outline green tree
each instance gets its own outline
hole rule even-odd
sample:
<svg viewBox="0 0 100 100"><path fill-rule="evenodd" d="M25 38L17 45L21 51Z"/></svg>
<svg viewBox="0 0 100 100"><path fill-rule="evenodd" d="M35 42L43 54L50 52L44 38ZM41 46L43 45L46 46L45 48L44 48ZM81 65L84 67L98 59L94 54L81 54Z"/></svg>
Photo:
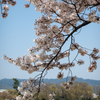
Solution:
<svg viewBox="0 0 100 100"><path fill-rule="evenodd" d="M80 82L80 83L75 85L71 88L70 92L74 97L74 99L81 100L83 97L85 100L91 98L93 93L93 89L92 88L88 83L84 83Z"/></svg>
<svg viewBox="0 0 100 100"><path fill-rule="evenodd" d="M18 92L19 80L18 82L17 78L13 78L13 82L14 80L13 85L13 87L17 92L19 96L20 94L19 90Z"/></svg>
<svg viewBox="0 0 100 100"><path fill-rule="evenodd" d="M49 93L50 89L49 88L49 84L46 84L46 85L43 90L44 91L40 92L36 99L37 100L49 100Z"/></svg>
<svg viewBox="0 0 100 100"><path fill-rule="evenodd" d="M16 90L10 89L5 90L7 91L1 92L0 93L0 100L14 100L14 97L15 99L18 94Z"/></svg>
<svg viewBox="0 0 100 100"><path fill-rule="evenodd" d="M63 100L82 100L82 98L85 100L89 100L89 98L91 98L93 93L93 89L92 88L89 84L80 82L78 82L78 83L71 87L71 89L66 91L63 87L59 86L58 87L57 86L58 90L55 96L55 97L60 99ZM58 94L59 94L59 95L58 96Z"/></svg>
<svg viewBox="0 0 100 100"><path fill-rule="evenodd" d="M52 94L56 92L56 85L52 85L48 88L50 88L50 93Z"/></svg>
<svg viewBox="0 0 100 100"><path fill-rule="evenodd" d="M98 96L99 100L100 100L100 90L99 88L96 92L96 93Z"/></svg>

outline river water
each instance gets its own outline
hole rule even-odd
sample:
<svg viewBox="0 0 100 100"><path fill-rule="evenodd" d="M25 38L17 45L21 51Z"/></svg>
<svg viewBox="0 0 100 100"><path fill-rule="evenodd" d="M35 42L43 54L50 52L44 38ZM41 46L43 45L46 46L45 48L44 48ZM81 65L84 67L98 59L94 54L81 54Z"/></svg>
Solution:
<svg viewBox="0 0 100 100"><path fill-rule="evenodd" d="M0 89L0 92L6 91L6 89Z"/></svg>

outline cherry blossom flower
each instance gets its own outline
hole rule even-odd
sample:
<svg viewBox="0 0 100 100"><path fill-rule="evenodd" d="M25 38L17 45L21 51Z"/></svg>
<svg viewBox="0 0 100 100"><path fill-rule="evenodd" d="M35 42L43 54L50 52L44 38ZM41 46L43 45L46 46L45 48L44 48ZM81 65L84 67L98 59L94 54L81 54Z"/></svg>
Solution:
<svg viewBox="0 0 100 100"><path fill-rule="evenodd" d="M9 9L8 5L6 5L2 8L6 11L10 10Z"/></svg>
<svg viewBox="0 0 100 100"><path fill-rule="evenodd" d="M57 76L58 79L62 79L64 75L63 73L59 72L59 74Z"/></svg>
<svg viewBox="0 0 100 100"><path fill-rule="evenodd" d="M26 7L24 8L29 8L31 6L28 4L23 5Z"/></svg>
<svg viewBox="0 0 100 100"><path fill-rule="evenodd" d="M70 80L72 81L72 82L76 80L76 76L72 77L71 78Z"/></svg>
<svg viewBox="0 0 100 100"><path fill-rule="evenodd" d="M84 62L83 60L78 60L77 64L81 65L85 63Z"/></svg>
<svg viewBox="0 0 100 100"><path fill-rule="evenodd" d="M6 18L8 15L8 13L7 12L3 12L2 14L2 18Z"/></svg>
<svg viewBox="0 0 100 100"><path fill-rule="evenodd" d="M94 48L93 51L94 54L97 54L99 51L99 49Z"/></svg>

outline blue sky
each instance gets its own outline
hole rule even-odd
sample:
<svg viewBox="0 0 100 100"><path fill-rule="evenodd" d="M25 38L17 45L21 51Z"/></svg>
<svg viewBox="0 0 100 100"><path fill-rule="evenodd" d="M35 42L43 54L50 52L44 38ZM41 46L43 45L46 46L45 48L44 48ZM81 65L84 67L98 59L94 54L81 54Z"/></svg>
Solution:
<svg viewBox="0 0 100 100"><path fill-rule="evenodd" d="M18 0L17 3L18 4L14 7L10 6L9 14L7 18L6 19L2 19L0 16L0 79L7 78L13 78L28 79L29 77L33 77L38 73L28 74L28 72L20 70L20 68L19 67L9 63L1 58L3 57L3 54L5 54L9 57L11 57L15 59L20 56L23 56L24 54L28 54L28 51L27 51L31 46L35 46L34 42L33 41L36 37L34 29L34 25L35 19L38 19L41 15L40 13L35 11L35 8L32 4L30 8L27 8L29 9L24 8L24 4L28 2L25 1L20 1ZM99 48L100 50L100 24L94 24L94 23L87 26L83 27L80 33L81 34L76 35L75 37L76 42L80 44L81 46L86 47L91 49L95 47ZM97 61L97 70L96 70L92 73L87 72L87 70L89 66L89 60L88 56L83 57L83 58L80 56L85 62L85 64L81 66L76 65L76 66L72 68L73 74L73 75L77 75L75 76L86 79L91 79L100 80L100 60ZM56 67L55 69L49 71L46 77L47 78L56 78L59 71ZM66 77L67 74L67 71L64 71ZM73 54L72 59L74 55L75 54ZM66 62L66 60L63 61Z"/></svg>

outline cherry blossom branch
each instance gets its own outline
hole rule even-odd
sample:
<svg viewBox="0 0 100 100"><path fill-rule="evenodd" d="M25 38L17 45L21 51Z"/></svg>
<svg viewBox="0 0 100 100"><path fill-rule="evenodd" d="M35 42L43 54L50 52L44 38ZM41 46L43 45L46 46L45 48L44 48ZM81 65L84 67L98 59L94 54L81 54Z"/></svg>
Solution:
<svg viewBox="0 0 100 100"><path fill-rule="evenodd" d="M38 92L39 94L40 90L41 79L44 72L49 66L53 60L57 57L61 50L63 46L70 36L72 36L74 33L75 32L80 28L87 25L91 23L92 22L87 21L85 22L74 29L68 36L64 41L60 47L58 52L57 53L50 61L47 65L42 72L40 77L39 86Z"/></svg>
<svg viewBox="0 0 100 100"><path fill-rule="evenodd" d="M16 98L18 99L16 100L22 100L22 98L26 99L24 100L30 99L30 100L34 98L34 100L36 95L37 97L39 93L43 88L44 84L43 80L46 75L48 70L53 68L54 67L58 67L60 71L61 70L57 76L58 79L62 79L64 75L62 71L63 69L68 70L68 75L66 78L66 82L62 82L62 86L67 90L69 90L71 85L73 85L73 81L75 81L76 77L73 77L72 74L71 67L74 67L75 65L74 61L77 61L78 66L84 64L84 61L80 60L76 60L79 54L83 55L81 56L88 55L90 58L90 65L87 71L92 72L97 68L97 64L95 60L97 60L100 58L99 54L97 57L97 53L99 52L99 49L94 48L93 50L88 49L81 46L77 43L75 43L75 39L73 36L78 30L87 25L93 22L98 23L99 23L100 19L98 12L100 12L100 6L99 8L100 2L97 0L91 0L87 1L81 0L63 0L59 1L47 0L26 0L29 1L29 4L24 4L25 8L29 8L31 2L36 7L37 11L40 11L44 15L37 20L36 21L35 25L36 35L39 37L33 41L37 44L36 47L32 47L28 50L30 51L29 56L28 55L24 55L23 57L18 58L15 60L5 55L2 57L10 63L14 63L16 66L20 66L20 69L27 71L28 71L29 75L35 71L42 72L36 76L32 80L31 78L27 81L21 83L22 87L19 87L18 90L22 93L23 97L20 96ZM7 11L9 10L9 7L6 5L10 3L13 7L16 3L16 2L12 0L2 0L2 5L7 4L4 6L3 7L4 11L1 16L5 19L8 15ZM61 52L64 45L71 37L71 40L69 48L70 49L63 51L65 52ZM77 49L78 51L75 57L74 57L72 61L70 59L70 52ZM68 57L68 63L61 64L59 60L65 58L63 57ZM70 73L71 75L70 81L67 82L67 80ZM92 51L93 52L89 54L86 50ZM54 25L55 21L57 24ZM92 57L93 61L91 61ZM33 94L32 92L34 92L34 96Z"/></svg>

